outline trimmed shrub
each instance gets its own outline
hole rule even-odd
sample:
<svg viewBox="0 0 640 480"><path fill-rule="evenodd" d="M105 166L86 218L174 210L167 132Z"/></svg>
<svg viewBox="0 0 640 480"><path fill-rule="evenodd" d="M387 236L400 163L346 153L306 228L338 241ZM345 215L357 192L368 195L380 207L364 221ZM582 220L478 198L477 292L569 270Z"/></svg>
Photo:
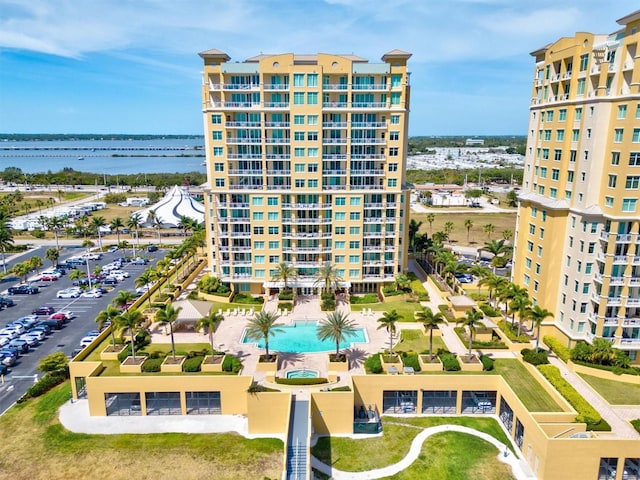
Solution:
<svg viewBox="0 0 640 480"><path fill-rule="evenodd" d="M58 370L57 372L47 373L27 390L24 395L17 400L17 403L22 403L30 398L34 398L42 395L46 393L54 387L62 383L69 378L68 375Z"/></svg>
<svg viewBox="0 0 640 480"><path fill-rule="evenodd" d="M131 344L127 343L126 347L118 354L117 358L120 364L121 363L127 358L127 357L131 355L132 351L131 350Z"/></svg>
<svg viewBox="0 0 640 480"><path fill-rule="evenodd" d="M578 413L576 418L576 422L586 423L589 426L600 424L602 420L600 415L561 375L560 371L557 367L550 365L539 365L537 368L543 375L558 391L575 409Z"/></svg>
<svg viewBox="0 0 640 480"><path fill-rule="evenodd" d="M350 386L346 385L346 386L335 387L335 388L328 390L331 391L337 392L344 391L351 391L351 390Z"/></svg>
<svg viewBox="0 0 640 480"><path fill-rule="evenodd" d="M524 361L531 364L535 366L540 365L547 364L549 363L546 351L541 349L536 350L528 349L522 349L521 353Z"/></svg>
<svg viewBox="0 0 640 480"><path fill-rule="evenodd" d="M459 362L455 355L450 353L443 353L445 354L439 355L439 357L443 365L444 371L460 371L461 369Z"/></svg>
<svg viewBox="0 0 640 480"><path fill-rule="evenodd" d="M222 283L218 277L213 277L209 275L205 275L198 281L197 285L200 291L207 294L211 294L228 297L230 295L231 291L230 287Z"/></svg>
<svg viewBox="0 0 640 480"><path fill-rule="evenodd" d="M635 429L640 433L640 419L635 419L630 422Z"/></svg>
<svg viewBox="0 0 640 480"><path fill-rule="evenodd" d="M479 309L487 316L492 317L496 317L500 316L500 312L497 310L492 306L487 303L480 303L479 305Z"/></svg>
<svg viewBox="0 0 640 480"><path fill-rule="evenodd" d="M494 340L490 342L484 342L473 339L475 340L472 343L472 348L477 349L505 349L509 348L495 335L492 337ZM463 327L454 327L454 331L458 336L464 345L468 345L468 335Z"/></svg>
<svg viewBox="0 0 640 480"><path fill-rule="evenodd" d="M161 365L165 358L151 358L147 357L147 358L142 365L142 372L149 373L161 372Z"/></svg>
<svg viewBox="0 0 640 480"><path fill-rule="evenodd" d="M380 354L375 354L365 359L364 365L366 372L372 374L380 374L383 370L381 361Z"/></svg>
<svg viewBox="0 0 640 480"><path fill-rule="evenodd" d="M551 349L551 351L555 353L557 357L566 362L570 359L570 352L569 348L562 344L559 340L554 337L550 336L543 336L543 343Z"/></svg>
<svg viewBox="0 0 640 480"><path fill-rule="evenodd" d="M292 301L294 297L294 295L293 291L289 291L285 292L280 292L278 296L278 299L281 300L285 300Z"/></svg>
<svg viewBox="0 0 640 480"><path fill-rule="evenodd" d="M418 358L418 354L413 352L402 352L401 354L402 362L405 367L411 367L417 372L421 370Z"/></svg>
<svg viewBox="0 0 640 480"><path fill-rule="evenodd" d="M189 372L187 373L197 372L201 370L201 365L205 357L201 355L194 355L196 356L188 357L183 363L183 372Z"/></svg>
<svg viewBox="0 0 640 480"><path fill-rule="evenodd" d="M291 302L278 302L278 308L281 309L287 309L288 311L292 311L293 309L293 303Z"/></svg>
<svg viewBox="0 0 640 480"><path fill-rule="evenodd" d="M484 371L492 371L494 368L494 360L490 357L486 355L481 355L480 358L481 363L482 362Z"/></svg>
<svg viewBox="0 0 640 480"><path fill-rule="evenodd" d="M591 368L612 372L616 375L626 374L635 376L640 375L640 368L636 367L624 368L616 366L596 364L579 360L571 360L576 364L577 364Z"/></svg>
<svg viewBox="0 0 640 480"><path fill-rule="evenodd" d="M361 296L357 295L352 295L350 298L350 303L354 305L358 304L362 304L379 303L379 299L377 294L369 293Z"/></svg>
<svg viewBox="0 0 640 480"><path fill-rule="evenodd" d="M231 372L236 374L240 371L242 367L242 363L240 359L232 355L226 355L223 361L222 368L222 372Z"/></svg>
<svg viewBox="0 0 640 480"><path fill-rule="evenodd" d="M327 297L322 300L321 305L321 310L324 311L334 311L336 307L336 302L335 298L331 297L331 298Z"/></svg>
<svg viewBox="0 0 640 480"><path fill-rule="evenodd" d="M242 304L262 304L265 299L262 297L254 297L249 294L240 293L236 293L233 298L233 303Z"/></svg>
<svg viewBox="0 0 640 480"><path fill-rule="evenodd" d="M314 378L283 378L279 377L275 379L277 384L290 385L314 385L328 383L328 379L320 377Z"/></svg>
<svg viewBox="0 0 640 480"><path fill-rule="evenodd" d="M498 321L498 325L505 334L509 340L515 343L529 343L531 340L528 335L522 334L518 336L517 331L517 327L512 326L511 324L504 320Z"/></svg>

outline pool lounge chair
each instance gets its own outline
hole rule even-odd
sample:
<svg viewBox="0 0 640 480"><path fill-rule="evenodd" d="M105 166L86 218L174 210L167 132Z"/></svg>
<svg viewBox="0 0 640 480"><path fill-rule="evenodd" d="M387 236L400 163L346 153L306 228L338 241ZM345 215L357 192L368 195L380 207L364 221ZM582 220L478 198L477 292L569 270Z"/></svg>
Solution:
<svg viewBox="0 0 640 480"><path fill-rule="evenodd" d="M405 366L403 369L403 373L405 374L412 375L415 373L414 368L410 366Z"/></svg>
<svg viewBox="0 0 640 480"><path fill-rule="evenodd" d="M396 366L392 365L388 368L388 373L392 375L397 375L399 372Z"/></svg>

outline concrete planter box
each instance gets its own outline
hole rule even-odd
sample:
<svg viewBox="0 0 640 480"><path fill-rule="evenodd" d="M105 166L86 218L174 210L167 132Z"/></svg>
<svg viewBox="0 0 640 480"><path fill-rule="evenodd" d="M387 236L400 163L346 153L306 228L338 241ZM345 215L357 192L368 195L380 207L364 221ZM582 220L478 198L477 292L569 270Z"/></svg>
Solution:
<svg viewBox="0 0 640 480"><path fill-rule="evenodd" d="M201 365L201 372L222 372L222 366L224 361L225 355L206 355Z"/></svg>
<svg viewBox="0 0 640 480"><path fill-rule="evenodd" d="M142 373L142 365L147 358L143 356L139 356L135 358L135 363L132 356L128 356L120 365L120 373Z"/></svg>
<svg viewBox="0 0 640 480"><path fill-rule="evenodd" d="M118 360L118 356L126 347L126 345L116 345L116 350L111 350L113 345L109 345L108 347L103 350L100 354L100 360Z"/></svg>
<svg viewBox="0 0 640 480"><path fill-rule="evenodd" d="M181 373L183 364L187 357L181 356L176 356L176 361L177 362L173 363L173 357L169 354L164 360L161 366L161 372L166 373Z"/></svg>
<svg viewBox="0 0 640 480"><path fill-rule="evenodd" d="M272 361L268 362L262 362L259 360L256 365L256 371L265 372L273 372L277 371L278 367L278 357L275 355L271 355L271 357Z"/></svg>
<svg viewBox="0 0 640 480"><path fill-rule="evenodd" d="M421 371L442 371L443 367L442 363L437 355L433 354L433 362L429 362L429 354L418 355L419 364L421 368Z"/></svg>
<svg viewBox="0 0 640 480"><path fill-rule="evenodd" d="M385 355L381 354L381 364L384 372L388 374L390 373L393 374L402 373L404 366L401 360L399 355L395 354L393 356L398 360L391 362L385 362Z"/></svg>
<svg viewBox="0 0 640 480"><path fill-rule="evenodd" d="M341 372L345 372L349 370L349 363L348 359L345 354L345 360L344 362L332 361L331 359L334 354L330 354L328 357L328 370L330 371Z"/></svg>
<svg viewBox="0 0 640 480"><path fill-rule="evenodd" d="M459 356L457 357L461 366L461 370L466 371L483 371L483 365L478 356L472 355L472 358L476 360L472 361L469 361L466 355L464 356Z"/></svg>

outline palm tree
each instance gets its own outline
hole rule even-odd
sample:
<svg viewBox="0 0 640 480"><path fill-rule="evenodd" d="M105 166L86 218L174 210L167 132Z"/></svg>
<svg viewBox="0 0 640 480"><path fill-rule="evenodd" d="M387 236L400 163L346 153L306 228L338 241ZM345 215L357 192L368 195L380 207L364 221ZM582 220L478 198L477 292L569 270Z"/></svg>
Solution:
<svg viewBox="0 0 640 480"><path fill-rule="evenodd" d="M488 234L488 239L491 240L491 234L495 231L495 227L494 225L489 223L490 224L485 224L483 227L483 231Z"/></svg>
<svg viewBox="0 0 640 480"><path fill-rule="evenodd" d="M113 324L115 320L121 313L121 311L110 304L108 304L105 310L100 311L98 315L95 320L98 326L99 330L102 330L107 323ZM111 331L112 343L114 347L116 342L115 337L114 327L112 324Z"/></svg>
<svg viewBox="0 0 640 480"><path fill-rule="evenodd" d="M349 319L346 313L335 311L327 314L324 320L319 323L317 334L318 338L322 341L328 339L336 342L336 352L335 354L336 360L339 356L339 351L340 343L355 335L356 331L356 326L353 320Z"/></svg>
<svg viewBox="0 0 640 480"><path fill-rule="evenodd" d="M488 275L482 277L478 282L478 286L487 286L489 290L489 301L493 300L493 295L498 292L505 288L509 282L506 277L499 276L490 271Z"/></svg>
<svg viewBox="0 0 640 480"><path fill-rule="evenodd" d="M430 235L433 236L433 231L432 227L433 223L435 220L435 214L431 213L429 213L426 218L426 219L429 224L430 231Z"/></svg>
<svg viewBox="0 0 640 480"><path fill-rule="evenodd" d="M272 336L282 331L275 322L279 319L279 315L272 312L268 312L263 310L264 311L257 312L254 317L248 320L246 334L248 339L255 340L263 339L265 343L265 360L269 361L271 357L269 353L269 337Z"/></svg>
<svg viewBox="0 0 640 480"><path fill-rule="evenodd" d="M101 250L102 250L101 228L106 225L106 219L102 216L93 216L90 222L90 225L93 231L97 234L98 238L98 243Z"/></svg>
<svg viewBox="0 0 640 480"><path fill-rule="evenodd" d="M511 251L511 246L507 245L504 239L498 240L492 240L485 243L481 250L485 251L493 255L491 262L493 267L493 271L495 274L497 263L499 258Z"/></svg>
<svg viewBox="0 0 640 480"><path fill-rule="evenodd" d="M70 272L68 279L73 281L73 280L85 278L87 275L85 271L84 270L76 269L72 269L74 270Z"/></svg>
<svg viewBox="0 0 640 480"><path fill-rule="evenodd" d="M130 291L120 290L114 298L113 297L112 303L116 306L123 308L128 305L132 303L136 298L134 293Z"/></svg>
<svg viewBox="0 0 640 480"><path fill-rule="evenodd" d="M172 357L174 361L176 357L175 352L175 347L173 327L174 322L177 320L179 313L182 309L182 307L174 308L173 304L167 304L164 309L160 309L156 314L156 319L160 324L165 325L169 325L170 332L171 342Z"/></svg>
<svg viewBox="0 0 640 480"><path fill-rule="evenodd" d="M151 225L157 232L158 243L161 244L160 230L164 221L160 218L155 209L150 209L148 212L147 220Z"/></svg>
<svg viewBox="0 0 640 480"><path fill-rule="evenodd" d="M395 281L396 291L403 290L410 290L411 280L408 276L408 275L401 273L400 273L395 276Z"/></svg>
<svg viewBox="0 0 640 480"><path fill-rule="evenodd" d="M339 269L334 265L329 262L325 262L318 270L314 284L322 284L324 293L326 294L330 293L339 287L340 283L343 279L339 273Z"/></svg>
<svg viewBox="0 0 640 480"><path fill-rule="evenodd" d="M415 253L415 238L418 233L423 222L421 221L416 221L415 219L411 219L409 226L409 248Z"/></svg>
<svg viewBox="0 0 640 480"><path fill-rule="evenodd" d="M470 242L470 231L473 226L474 225L472 220L470 219L466 219L464 222L464 227L466 228L467 232L467 244L471 243Z"/></svg>
<svg viewBox="0 0 640 480"><path fill-rule="evenodd" d="M197 321L196 326L196 330L204 329L208 332L209 340L211 345L212 353L215 352L213 341L213 335L219 323L223 321L224 319L223 315L217 313L212 310L207 316L202 318Z"/></svg>
<svg viewBox="0 0 640 480"><path fill-rule="evenodd" d="M275 281L284 281L284 289L285 291L289 290L288 281L297 278L297 271L293 264L282 262L276 268L272 278Z"/></svg>
<svg viewBox="0 0 640 480"><path fill-rule="evenodd" d="M14 274L21 278L23 282L25 282L31 270L31 267L29 263L25 261L26 262L21 262L14 265L11 270Z"/></svg>
<svg viewBox="0 0 640 480"><path fill-rule="evenodd" d="M2 213L0 216L0 251L2 258L3 271L6 275L7 271L5 258L6 251L12 247L14 243L12 231L9 225L9 219L7 215Z"/></svg>
<svg viewBox="0 0 640 480"><path fill-rule="evenodd" d="M139 232L139 228L142 224L142 219L140 213L136 212L131 215L127 221L126 225L132 232L135 231L136 238L136 242L139 248L140 243ZM134 254L135 257L135 251Z"/></svg>
<svg viewBox="0 0 640 480"><path fill-rule="evenodd" d="M547 310L542 308L538 305L534 305L534 306L527 309L525 313L525 317L531 320L532 324L532 330L535 325L536 331L536 351L539 347L540 333L541 323L548 317L552 317L555 315L553 313Z"/></svg>
<svg viewBox="0 0 640 480"><path fill-rule="evenodd" d="M389 334L390 338L390 353L393 354L393 337L396 332L396 322L401 320L402 316L394 309L393 310L384 312L383 316L377 320L380 324L377 329L385 328Z"/></svg>
<svg viewBox="0 0 640 480"><path fill-rule="evenodd" d="M50 261L52 262L52 267L55 267L59 259L60 253L58 249L56 248L51 247L46 250L45 254L45 258Z"/></svg>
<svg viewBox="0 0 640 480"><path fill-rule="evenodd" d="M31 268L36 270L36 273L39 273L39 268L42 267L43 263L41 257L37 256L32 256L34 257L30 257L28 261Z"/></svg>
<svg viewBox="0 0 640 480"><path fill-rule="evenodd" d="M438 324L443 323L445 318L441 312L435 313L428 307L422 307L424 308L416 313L416 320L422 323L425 329L429 330L429 353L430 363L433 359L433 329L437 328Z"/></svg>
<svg viewBox="0 0 640 480"><path fill-rule="evenodd" d="M480 290L481 288L480 281L488 276L492 272L488 268L478 264L474 264L469 268L469 272L473 275L479 279L477 283L478 287L478 295L480 295Z"/></svg>
<svg viewBox="0 0 640 480"><path fill-rule="evenodd" d="M149 284L157 279L158 277L156 270L150 267L145 270L136 278L135 283L136 287L143 287ZM149 308L151 308L151 295L148 295L147 297L149 304Z"/></svg>
<svg viewBox="0 0 640 480"><path fill-rule="evenodd" d="M483 313L474 309L475 310L467 310L464 318L460 319L458 323L460 323L468 329L469 333L468 354L468 358L470 359L472 355L472 345L476 330L477 326L482 326L481 320L483 319Z"/></svg>
<svg viewBox="0 0 640 480"><path fill-rule="evenodd" d="M119 245L120 241L120 229L124 227L124 223L122 218L120 217L116 217L111 221L110 225L111 229L115 231L117 236L117 242Z"/></svg>
<svg viewBox="0 0 640 480"><path fill-rule="evenodd" d="M145 319L141 312L137 309L128 311L120 315L115 318L117 325L123 332L128 330L131 338L131 347L133 359L135 363L135 338L140 331L141 325Z"/></svg>
<svg viewBox="0 0 640 480"><path fill-rule="evenodd" d="M47 228L53 232L56 243L56 248L59 252L60 248L59 245L58 230L64 227L66 221L62 217L54 216L48 219Z"/></svg>
<svg viewBox="0 0 640 480"><path fill-rule="evenodd" d="M513 237L513 233L511 229L504 229L502 233L503 238L508 241Z"/></svg>
<svg viewBox="0 0 640 480"><path fill-rule="evenodd" d="M517 312L519 317L518 330L518 335L522 334L521 333L521 328L523 323L526 319L526 310L531 306L531 301L528 296L528 292L524 289L515 293L515 294L509 303L509 309L512 314L512 326L515 322L515 315Z"/></svg>
<svg viewBox="0 0 640 480"><path fill-rule="evenodd" d="M451 221L447 221L444 226L443 228L446 235L447 240L451 241L450 240L450 236L452 232L454 229L454 223Z"/></svg>

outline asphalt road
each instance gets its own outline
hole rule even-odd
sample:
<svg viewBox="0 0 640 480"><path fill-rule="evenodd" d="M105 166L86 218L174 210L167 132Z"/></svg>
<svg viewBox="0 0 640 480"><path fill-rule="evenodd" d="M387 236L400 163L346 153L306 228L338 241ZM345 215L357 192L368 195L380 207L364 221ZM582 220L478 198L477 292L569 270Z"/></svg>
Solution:
<svg viewBox="0 0 640 480"><path fill-rule="evenodd" d="M56 299L56 294L58 290L70 287L72 283L68 278L68 274L53 282L36 282L32 284L41 286L39 295L15 295L11 297L15 302L15 306L0 310L0 329L12 321L23 316L30 315L35 308L42 306L52 306L56 311L66 309L72 311L77 315L60 330L55 330L42 342L26 354L22 355L0 383L0 414L10 407L42 374L36 370L39 359L55 352L62 351L69 356L75 348L79 348L79 342L87 332L96 329L95 318L100 310L104 310L119 290L135 290L135 277L165 255L162 249L152 253L143 252L145 256L154 258L148 265L137 265L125 264L122 269L130 273L130 277L119 283L113 290L99 298ZM16 263L36 255L43 258L44 268L48 268L51 264L44 256L47 247L40 247L7 262L9 268ZM90 261L90 271L94 269L96 264L103 265L123 255L122 251L104 254L100 261ZM60 260L85 252L82 248L65 247ZM7 288L15 283L1 283L0 293L5 296Z"/></svg>

